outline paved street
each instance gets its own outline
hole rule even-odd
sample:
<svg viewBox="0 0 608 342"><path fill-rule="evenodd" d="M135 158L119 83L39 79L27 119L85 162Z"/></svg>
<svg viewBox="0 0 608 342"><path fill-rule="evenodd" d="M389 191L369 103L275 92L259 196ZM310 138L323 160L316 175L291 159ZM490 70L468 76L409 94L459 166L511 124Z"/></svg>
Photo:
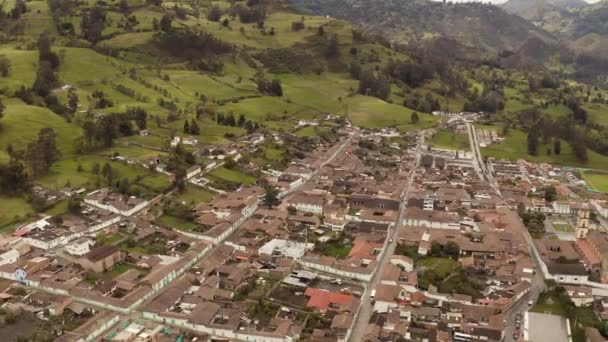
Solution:
<svg viewBox="0 0 608 342"><path fill-rule="evenodd" d="M367 289L361 298L361 304L357 318L353 325L354 327L349 341L362 341L365 335L366 330L373 313L373 306L371 302L370 294L371 290L375 288L379 285L381 278L381 271L388 261L390 256L394 254L395 249L397 245L396 233L403 220L403 216L407 201L407 197L411 187L414 178L415 172L420 162L421 152L421 145L424 144L424 137L425 131L421 131L419 139L420 139L416 149L416 165L411 169L406 186L401 196L401 203L395 226L389 232L388 238L390 242L379 260L371 281L370 282Z"/></svg>

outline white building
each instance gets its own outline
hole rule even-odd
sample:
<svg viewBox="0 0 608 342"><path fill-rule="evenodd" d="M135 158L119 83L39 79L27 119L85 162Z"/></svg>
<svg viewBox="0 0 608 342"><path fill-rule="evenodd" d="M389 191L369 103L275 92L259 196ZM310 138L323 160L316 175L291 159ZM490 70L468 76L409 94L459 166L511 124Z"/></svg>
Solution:
<svg viewBox="0 0 608 342"><path fill-rule="evenodd" d="M608 203L595 200L594 199L591 203L593 207L602 218L607 219L608 219Z"/></svg>
<svg viewBox="0 0 608 342"><path fill-rule="evenodd" d="M301 212L310 213L321 216L323 213L323 207L325 200L323 195L300 193L295 196L291 199L289 201L291 205Z"/></svg>
<svg viewBox="0 0 608 342"><path fill-rule="evenodd" d="M201 166L197 165L196 165L187 169L186 174L186 179L190 179L195 176L201 173Z"/></svg>
<svg viewBox="0 0 608 342"><path fill-rule="evenodd" d="M565 201L555 201L552 203L553 211L556 214L568 215L571 214L571 207L569 202Z"/></svg>
<svg viewBox="0 0 608 342"><path fill-rule="evenodd" d="M10 249L0 254L0 265L11 264L17 262L20 256L19 252L15 249Z"/></svg>
<svg viewBox="0 0 608 342"><path fill-rule="evenodd" d="M85 238L81 238L69 244L65 247L67 253L74 256L82 256L86 254L90 251L90 247L94 244L93 243L90 239Z"/></svg>
<svg viewBox="0 0 608 342"><path fill-rule="evenodd" d="M414 268L414 263L412 259L406 256L396 255L390 257L390 263L397 266L401 268L405 271L408 272L412 272Z"/></svg>
<svg viewBox="0 0 608 342"><path fill-rule="evenodd" d="M260 248L259 247L258 254L275 255L280 255L294 259L301 258L308 251L314 248L314 243L301 243L287 240L277 239L273 239Z"/></svg>
<svg viewBox="0 0 608 342"><path fill-rule="evenodd" d="M149 205L149 201L137 198L133 196L126 198L121 194L114 193L107 189L100 189L90 193L84 198L84 202L95 207L109 211L113 213L125 216L130 216L140 211Z"/></svg>

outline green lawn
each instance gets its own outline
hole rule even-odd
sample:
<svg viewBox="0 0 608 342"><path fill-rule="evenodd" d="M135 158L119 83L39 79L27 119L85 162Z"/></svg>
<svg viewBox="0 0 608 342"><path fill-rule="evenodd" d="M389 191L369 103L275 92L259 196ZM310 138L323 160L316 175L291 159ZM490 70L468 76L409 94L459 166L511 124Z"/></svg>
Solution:
<svg viewBox="0 0 608 342"><path fill-rule="evenodd" d="M45 213L49 215L54 216L62 214L67 212L68 210L68 200L62 200L54 205L54 206L48 209Z"/></svg>
<svg viewBox="0 0 608 342"><path fill-rule="evenodd" d="M565 232L574 232L574 230L570 225L560 224L554 224L553 227L556 231Z"/></svg>
<svg viewBox="0 0 608 342"><path fill-rule="evenodd" d="M194 186L188 186L184 192L178 193L176 195L176 199L183 202L190 203L194 203L209 202L213 198L214 194L210 192L206 191Z"/></svg>
<svg viewBox="0 0 608 342"><path fill-rule="evenodd" d="M101 168L107 162L115 172L115 179L127 178L133 184L143 186L148 193L155 193L162 192L168 188L171 184L167 176L152 171L139 166L129 165L125 163L112 161L109 158L98 155L86 155L63 159L53 164L49 173L38 179L37 182L46 187L57 189L69 184L74 187L82 186L87 187L98 187L98 185L104 185L104 181L101 176L92 173L93 166L96 162ZM82 168L82 171L78 171L79 164Z"/></svg>
<svg viewBox="0 0 608 342"><path fill-rule="evenodd" d="M226 182L245 185L253 185L256 180L253 176L248 175L240 171L228 169L224 167L222 167L214 170L209 174L211 179L215 178Z"/></svg>
<svg viewBox="0 0 608 342"><path fill-rule="evenodd" d="M285 102L285 100L277 97L264 96L264 97L255 98L242 100L237 103L229 103L220 107L220 111L226 114L232 112L238 115L243 114L247 119L268 125L269 121L276 121L288 127L290 126L287 121L310 117L310 109L298 104Z"/></svg>
<svg viewBox="0 0 608 342"><path fill-rule="evenodd" d="M17 50L13 45L0 45L0 55L3 55L9 59L11 67L7 78L0 79L1 88L6 87L11 91L15 91L22 86L30 87L33 83L35 78L36 70L38 66L38 53L34 50Z"/></svg>
<svg viewBox="0 0 608 342"><path fill-rule="evenodd" d="M318 136L322 133L327 132L329 132L329 129L325 127L313 126L307 126L305 127L300 129L295 132L295 134L299 137L311 137Z"/></svg>
<svg viewBox="0 0 608 342"><path fill-rule="evenodd" d="M279 148L273 147L268 147L264 149L264 157L266 160L273 161L280 161L284 159L284 157L285 151Z"/></svg>
<svg viewBox="0 0 608 342"><path fill-rule="evenodd" d="M118 276L126 272L134 267L128 264L122 263L118 263L120 264L115 264L112 269L105 272L104 275L110 279L113 279Z"/></svg>
<svg viewBox="0 0 608 342"><path fill-rule="evenodd" d="M109 234L101 233L96 236L96 244L100 246L105 245L113 245L118 243L127 238L126 237L126 236L122 234L118 233L114 234Z"/></svg>
<svg viewBox="0 0 608 342"><path fill-rule="evenodd" d="M468 135L463 133L458 133L451 131L441 130L432 136L428 143L435 147L456 150L467 150L470 148L469 139Z"/></svg>
<svg viewBox="0 0 608 342"><path fill-rule="evenodd" d="M406 131L432 127L436 125L439 119L431 115L422 113L418 113L420 121L416 124L411 124L411 115L414 110L398 105L389 103L374 97L360 95L356 95L345 100L345 110L347 117L351 120L353 124L364 128L375 129L390 127L396 127L402 131Z"/></svg>
<svg viewBox="0 0 608 342"><path fill-rule="evenodd" d="M418 261L417 266L424 267L434 271L436 274L442 278L450 274L456 267L458 263L451 258L430 257L424 258Z"/></svg>
<svg viewBox="0 0 608 342"><path fill-rule="evenodd" d="M160 224L166 227L178 229L178 230L191 231L195 230L201 226L193 222L189 222L173 216L167 215L163 215L158 219Z"/></svg>
<svg viewBox="0 0 608 342"><path fill-rule="evenodd" d="M81 129L76 125L66 122L65 119L45 108L27 105L18 100L11 100L9 101L3 101L7 108L1 122L2 124L0 138L0 161L4 161L8 160L8 156L5 151L7 146L11 143L15 149L26 149L29 142L35 140L40 129L49 127L54 129L57 136L57 146L63 157L68 156L74 153L74 139L78 138L81 134Z"/></svg>
<svg viewBox="0 0 608 342"><path fill-rule="evenodd" d="M327 73L320 75L280 75L284 92L284 97L296 103L311 107L321 112L330 113L338 113L344 111L344 105L341 100L347 97L351 88L357 88L357 82L349 77L337 74Z"/></svg>
<svg viewBox="0 0 608 342"><path fill-rule="evenodd" d="M589 187L597 191L604 192L608 192L608 173L602 173L587 171L582 171L581 173L584 179L587 183Z"/></svg>
<svg viewBox="0 0 608 342"><path fill-rule="evenodd" d="M509 159L511 160L524 159L536 162L542 162L567 166L576 166L596 169L601 170L608 170L608 156L604 156L589 149L588 150L588 162L584 163L577 160L569 144L562 141L561 155L550 154L549 156L546 151L552 148L552 144L540 144L538 156L532 156L527 154L527 136L524 132L514 129L510 129L504 142L499 144L493 144L487 147L481 149L482 155L492 157L499 159Z"/></svg>
<svg viewBox="0 0 608 342"><path fill-rule="evenodd" d="M18 222L22 220L26 217L34 212L30 204L26 202L23 198L19 197L12 197L0 196L0 231L5 229L12 228L12 224Z"/></svg>

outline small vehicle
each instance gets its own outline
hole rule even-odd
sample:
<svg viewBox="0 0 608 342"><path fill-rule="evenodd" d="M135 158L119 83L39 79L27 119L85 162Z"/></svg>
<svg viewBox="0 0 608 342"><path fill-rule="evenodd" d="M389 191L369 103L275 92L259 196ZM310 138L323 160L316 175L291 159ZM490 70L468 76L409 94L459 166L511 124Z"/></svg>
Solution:
<svg viewBox="0 0 608 342"><path fill-rule="evenodd" d="M393 243L394 239L392 238L388 241L391 243Z"/></svg>
<svg viewBox="0 0 608 342"><path fill-rule="evenodd" d="M528 305L531 306L534 304L534 300L530 299L532 300L529 300Z"/></svg>

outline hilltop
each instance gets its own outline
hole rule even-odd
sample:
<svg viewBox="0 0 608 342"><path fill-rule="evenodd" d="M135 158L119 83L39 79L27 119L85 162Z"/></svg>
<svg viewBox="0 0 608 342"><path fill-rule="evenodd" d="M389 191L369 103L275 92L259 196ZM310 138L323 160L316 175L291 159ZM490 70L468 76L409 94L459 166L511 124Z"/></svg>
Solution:
<svg viewBox="0 0 608 342"><path fill-rule="evenodd" d="M319 15L328 15L353 21L372 32L381 32L389 39L397 43L423 44L442 38L456 42L470 51L471 55L480 53L494 55L504 50L515 50L523 41L532 36L539 37L547 41L553 41L553 37L543 30L536 27L529 22L518 16L507 13L498 7L479 3L443 3L424 0L410 0L406 1L388 0L377 1L335 0L324 1L316 0L289 0L294 7Z"/></svg>

